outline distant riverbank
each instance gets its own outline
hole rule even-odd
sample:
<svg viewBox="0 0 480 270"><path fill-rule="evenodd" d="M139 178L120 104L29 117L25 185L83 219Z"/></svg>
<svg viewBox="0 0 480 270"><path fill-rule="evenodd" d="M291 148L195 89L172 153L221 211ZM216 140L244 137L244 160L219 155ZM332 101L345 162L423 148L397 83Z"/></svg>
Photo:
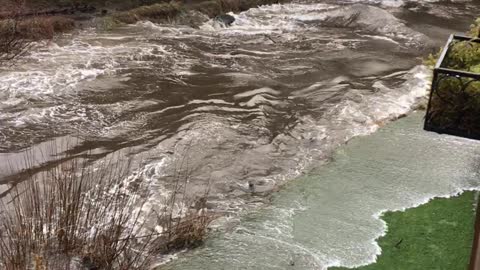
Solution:
<svg viewBox="0 0 480 270"><path fill-rule="evenodd" d="M83 26L90 21L96 18L104 18L100 21L106 21L110 24L133 23L137 21L144 20L156 22L172 22L197 27L191 17L187 19L184 15L192 15L191 12L199 12L209 18L210 18L230 12L240 12L245 11L253 7L264 5L286 2L282 0L234 0L166 1L162 0L138 1L117 1L113 2L100 0L94 1L64 1L47 0L36 2L27 2L22 5L7 4L4 8L0 8L0 21L3 19L15 18L21 20L41 19L42 23L51 22L56 33L68 31L73 28L69 27L74 21L76 26Z"/></svg>

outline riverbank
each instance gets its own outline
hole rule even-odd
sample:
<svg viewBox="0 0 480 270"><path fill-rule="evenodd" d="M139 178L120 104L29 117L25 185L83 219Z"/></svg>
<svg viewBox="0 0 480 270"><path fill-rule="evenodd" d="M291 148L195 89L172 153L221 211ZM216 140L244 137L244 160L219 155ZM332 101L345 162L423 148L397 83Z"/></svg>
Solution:
<svg viewBox="0 0 480 270"><path fill-rule="evenodd" d="M437 198L424 205L401 212L387 212L381 218L387 223L388 229L385 236L381 237L378 242L382 252L375 263L363 267L355 268L359 270L410 269L437 269L460 270L467 269L472 245L475 214L476 192L466 192L455 197L449 198ZM333 270L348 269L350 268L328 268Z"/></svg>
<svg viewBox="0 0 480 270"><path fill-rule="evenodd" d="M283 2L283 0L207 0L205 1L168 1L130 2L126 1L113 3L103 1L85 2L67 2L49 1L21 4L7 4L0 8L0 62L9 62L29 50L33 42L44 40L50 40L61 34L84 28L97 28L103 30L110 30L125 24L133 24L139 21L149 21L157 23L164 23L182 25L197 28L211 18L230 12L242 12L254 7ZM232 22L219 21L227 25ZM230 15L227 20L234 19Z"/></svg>
<svg viewBox="0 0 480 270"><path fill-rule="evenodd" d="M90 21L97 19L103 23L116 24L124 23L128 24L143 20L161 23L173 23L188 24L194 27L198 27L195 23L182 17L189 15L191 16L193 12L198 12L210 18L230 12L241 12L258 6L286 2L285 0L211 0L189 1L167 1L163 0L149 1L120 1L113 3L106 1L46 1L27 3L21 6L9 5L0 9L0 19L9 19L14 17L26 22L40 19L43 21L47 21L57 18L54 23L54 29L56 34L72 30L71 27L61 27L61 21L59 18L63 18L65 25L70 25L72 21L77 22L76 27L82 27Z"/></svg>

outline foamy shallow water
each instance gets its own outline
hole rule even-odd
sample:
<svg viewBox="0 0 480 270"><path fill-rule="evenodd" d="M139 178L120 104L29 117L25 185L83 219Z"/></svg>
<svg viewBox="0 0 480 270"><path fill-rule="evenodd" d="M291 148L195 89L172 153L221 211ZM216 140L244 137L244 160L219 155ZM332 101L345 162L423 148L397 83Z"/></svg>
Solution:
<svg viewBox="0 0 480 270"><path fill-rule="evenodd" d="M271 206L243 216L233 230L213 235L202 248L183 256L166 269L225 269L225 265L232 269L325 269L330 266L358 266L374 262L381 251L375 240L386 232L386 224L378 218L383 211L402 210L422 204L435 197L449 197L465 190L480 189L478 164L479 142L448 136L435 135L422 130L422 113L415 114L388 125L370 136L355 138L335 153L332 162L294 181L274 196Z"/></svg>

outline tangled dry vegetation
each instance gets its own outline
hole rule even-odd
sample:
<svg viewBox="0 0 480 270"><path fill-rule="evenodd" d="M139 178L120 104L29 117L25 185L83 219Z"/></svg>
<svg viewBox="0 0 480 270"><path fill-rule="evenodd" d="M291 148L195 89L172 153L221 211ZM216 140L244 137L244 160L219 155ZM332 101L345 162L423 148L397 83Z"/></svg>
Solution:
<svg viewBox="0 0 480 270"><path fill-rule="evenodd" d="M117 162L118 157L102 161L101 166L94 168L89 161L81 159L72 159L34 175L12 189L8 195L0 200L0 269L12 270L103 269L108 270L147 269L160 255L180 249L195 247L202 243L207 232L207 228L213 218L212 214L207 213L205 206L208 190L195 203L196 207L178 213L173 210L178 203L188 205L193 201L186 197L188 175L179 173L175 177L175 186L172 193L161 210L148 213L142 210L148 198L149 187L138 178L131 174L130 163ZM158 227L163 228L159 233Z"/></svg>
<svg viewBox="0 0 480 270"><path fill-rule="evenodd" d="M21 28L19 19L17 17L22 11L24 3L23 3L17 1L10 3L5 7L1 17L0 24L0 62L12 60L13 59L24 52L30 45L31 41L27 39L22 35L19 34Z"/></svg>
<svg viewBox="0 0 480 270"><path fill-rule="evenodd" d="M55 33L68 31L74 28L74 20L60 16L40 16L22 17L26 8L25 0L12 0L3 5L0 20L0 64L10 61L26 52L30 47L33 42L43 39L52 39Z"/></svg>
<svg viewBox="0 0 480 270"><path fill-rule="evenodd" d="M112 8L125 11L119 11L100 19L98 25L107 30L111 29L122 23L131 24L144 20L162 23L168 23L177 20L190 21L183 17L190 17L188 11L198 11L212 18L228 12L239 12L262 5L279 3L283 0L210 0L188 1L142 0L113 2L102 0L47 0L29 1L28 7L25 0L6 0L6 4L0 8L0 62L7 62L26 52L33 42L43 39L51 39L57 33L65 32L74 29L75 21L69 16L58 10L57 15L50 15L44 7L59 8L63 6L70 7L67 11L75 11L78 7L85 5L95 10L99 8ZM43 12L37 13L31 11L38 9Z"/></svg>
<svg viewBox="0 0 480 270"><path fill-rule="evenodd" d="M206 15L211 18L229 12L239 12L247 10L250 8L262 5L280 3L282 0L207 0L203 1L185 1L186 3L175 1L147 5L127 11L116 13L111 17L115 22L131 24L143 20L147 20L155 22L169 22L175 19L179 15L183 14L189 10L198 11Z"/></svg>
<svg viewBox="0 0 480 270"><path fill-rule="evenodd" d="M169 3L156 4L148 6L143 6L133 9L129 11L119 12L113 15L112 17L115 21L123 23L131 24L143 20L149 20L158 22L167 21L172 18L176 16L182 12L182 8L180 4L175 2Z"/></svg>

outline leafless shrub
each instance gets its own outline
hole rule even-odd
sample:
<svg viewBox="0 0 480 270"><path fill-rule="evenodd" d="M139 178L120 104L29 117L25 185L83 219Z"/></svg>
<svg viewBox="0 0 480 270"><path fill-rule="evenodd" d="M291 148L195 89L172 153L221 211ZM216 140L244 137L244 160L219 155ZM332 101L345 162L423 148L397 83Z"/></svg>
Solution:
<svg viewBox="0 0 480 270"><path fill-rule="evenodd" d="M101 166L94 168L87 160L75 158L33 175L23 183L13 188L9 195L0 201L0 268L8 270L41 269L147 269L159 253L166 253L179 249L198 246L204 239L208 226L213 218L204 208L208 190L200 200L200 207L177 215L173 214L174 204L180 202L186 203L187 175L177 174L174 190L162 212L145 217L140 210L148 199L143 193L149 188L130 175L131 169L130 162L117 162L117 158L104 159ZM153 216L164 229L160 234L147 228L146 220Z"/></svg>
<svg viewBox="0 0 480 270"><path fill-rule="evenodd" d="M24 1L12 1L4 7L5 11L3 11L0 21L0 63L2 62L11 60L26 51L29 46L31 41L27 39L22 35L20 35L19 26L19 15L22 11L25 5Z"/></svg>
<svg viewBox="0 0 480 270"><path fill-rule="evenodd" d="M20 23L20 34L26 36L24 37L31 40L52 39L56 33L61 33L69 31L73 29L75 25L73 19L61 16L37 16L39 17L34 17L23 20Z"/></svg>
<svg viewBox="0 0 480 270"><path fill-rule="evenodd" d="M54 34L71 30L74 28L74 22L72 19L60 16L35 16L23 17L26 8L25 5L25 0L12 0L3 8L0 14L0 64L10 61L26 52L34 41L53 38Z"/></svg>
<svg viewBox="0 0 480 270"><path fill-rule="evenodd" d="M206 229L216 216L206 212L207 207L206 205L209 192L210 183L208 183L205 192L195 199L188 198L186 194L188 189L188 183L190 179L191 172L186 169L182 175L181 168L185 167L185 159L182 159L179 166L176 170L174 176L174 185L173 192L166 203L162 213L157 215L157 224L161 225L164 230L160 238L153 241L152 250L161 253L166 253L187 248L193 248L202 244L207 232ZM177 214L181 218L176 218L173 212L176 204L187 206L187 208L182 210Z"/></svg>
<svg viewBox="0 0 480 270"><path fill-rule="evenodd" d="M178 3L173 2L167 3L156 4L148 6L143 6L133 9L129 11L119 12L113 15L113 19L118 22L130 24L143 20L150 20L156 22L165 22L178 15L182 12L182 7Z"/></svg>

